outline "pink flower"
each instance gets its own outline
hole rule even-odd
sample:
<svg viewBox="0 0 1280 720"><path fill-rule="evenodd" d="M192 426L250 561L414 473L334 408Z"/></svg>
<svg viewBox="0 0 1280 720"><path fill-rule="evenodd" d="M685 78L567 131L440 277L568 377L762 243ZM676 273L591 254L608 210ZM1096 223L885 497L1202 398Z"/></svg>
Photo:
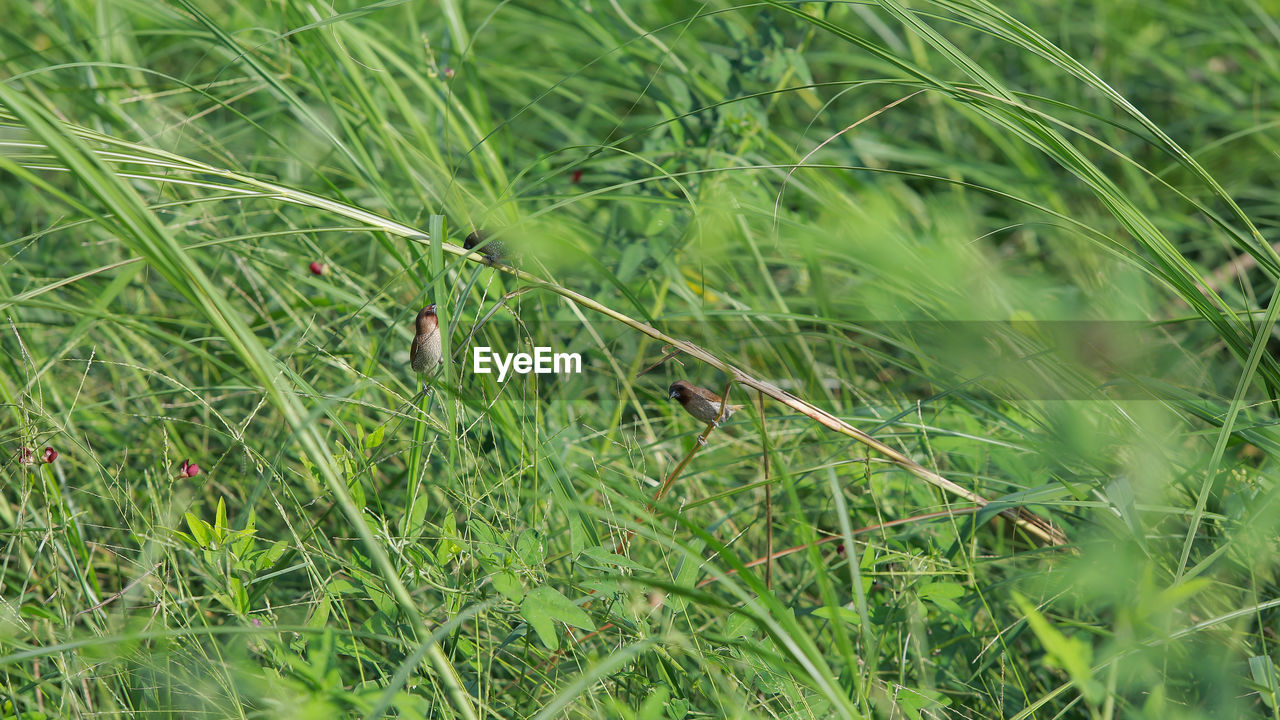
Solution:
<svg viewBox="0 0 1280 720"><path fill-rule="evenodd" d="M321 276L327 273L328 269L326 265L318 261L312 261L309 265L309 269L312 274L317 276Z"/></svg>
<svg viewBox="0 0 1280 720"><path fill-rule="evenodd" d="M46 464L54 462L58 458L58 453L51 447L46 447L43 452L42 459Z"/></svg>
<svg viewBox="0 0 1280 720"><path fill-rule="evenodd" d="M189 478L196 476L201 472L201 468L197 464L193 463L187 458L180 466L180 477Z"/></svg>

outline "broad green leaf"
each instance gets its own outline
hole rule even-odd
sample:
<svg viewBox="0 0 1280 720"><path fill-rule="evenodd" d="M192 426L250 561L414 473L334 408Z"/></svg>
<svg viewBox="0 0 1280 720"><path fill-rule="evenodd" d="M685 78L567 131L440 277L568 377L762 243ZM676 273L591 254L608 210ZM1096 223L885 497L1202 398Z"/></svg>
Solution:
<svg viewBox="0 0 1280 720"><path fill-rule="evenodd" d="M358 473L352 473L347 476L349 480L348 486L351 498L355 505L362 508L366 506L366 495Z"/></svg>
<svg viewBox="0 0 1280 720"><path fill-rule="evenodd" d="M533 594L529 594L521 605L521 615L532 628L546 647L554 651L560 647L553 620L549 616L544 605L533 598Z"/></svg>
<svg viewBox="0 0 1280 720"><path fill-rule="evenodd" d="M522 584L514 574L508 571L503 571L497 573L492 576L492 583L499 593L512 602L519 603L524 597L524 593Z"/></svg>
<svg viewBox="0 0 1280 720"><path fill-rule="evenodd" d="M348 580L343 579L339 579L327 583L324 587L325 593L329 595L362 595L364 591L362 587L357 586Z"/></svg>
<svg viewBox="0 0 1280 720"><path fill-rule="evenodd" d="M958 616L967 617L962 607L955 602L955 598L962 597L966 591L963 585L949 582L931 582L917 588L917 594L920 599L931 603L943 610Z"/></svg>
<svg viewBox="0 0 1280 720"><path fill-rule="evenodd" d="M47 607L37 603L25 603L20 609L19 614L23 617L29 617L45 619L60 625L61 623L61 618Z"/></svg>
<svg viewBox="0 0 1280 720"><path fill-rule="evenodd" d="M944 599L954 599L965 595L965 587L959 584L948 582L932 582L921 586L917 590L917 594L923 599L931 600Z"/></svg>
<svg viewBox="0 0 1280 720"><path fill-rule="evenodd" d="M813 615L824 619L836 621L841 621L850 625L860 625L861 619L857 611L843 606L837 607L824 606L818 608L813 611Z"/></svg>
<svg viewBox="0 0 1280 720"><path fill-rule="evenodd" d="M545 559L545 549L541 535L538 531L530 529L522 533L517 540L516 549L517 554L526 565L533 567L541 565Z"/></svg>
<svg viewBox="0 0 1280 720"><path fill-rule="evenodd" d="M1277 673L1277 669L1271 658L1265 655L1249 657L1249 664L1252 680L1260 686L1259 695L1268 708L1277 708L1277 696L1280 691L1280 677Z"/></svg>
<svg viewBox="0 0 1280 720"><path fill-rule="evenodd" d="M596 578L581 581L581 586L589 590L593 590L599 595L610 595L619 592L620 586L617 581L604 578Z"/></svg>
<svg viewBox="0 0 1280 720"><path fill-rule="evenodd" d="M185 519L193 537L201 547L210 547L212 536L212 529L209 524L188 511L185 515Z"/></svg>
<svg viewBox="0 0 1280 720"><path fill-rule="evenodd" d="M549 616L568 625L593 632L596 627L590 616L577 605L551 586L543 585L528 593L535 601L544 605Z"/></svg>
<svg viewBox="0 0 1280 720"><path fill-rule="evenodd" d="M639 571L652 572L650 568L644 565L637 563L626 557L612 552L604 547L590 547L583 551L582 556L585 556L595 561L601 565L611 565Z"/></svg>
<svg viewBox="0 0 1280 720"><path fill-rule="evenodd" d="M545 645L552 649L558 649L558 644L553 621L558 621L577 628L594 631L596 626L587 613L554 588L544 585L529 592L521 605L522 615L535 630Z"/></svg>
<svg viewBox="0 0 1280 720"><path fill-rule="evenodd" d="M726 624L725 634L729 637L745 637L751 634L755 631L756 625L755 621L743 612L733 612L728 617Z"/></svg>
<svg viewBox="0 0 1280 720"><path fill-rule="evenodd" d="M216 517L213 531L216 542L220 545L224 544L225 539L228 527L227 518L226 506L224 497L219 497L216 513Z"/></svg>

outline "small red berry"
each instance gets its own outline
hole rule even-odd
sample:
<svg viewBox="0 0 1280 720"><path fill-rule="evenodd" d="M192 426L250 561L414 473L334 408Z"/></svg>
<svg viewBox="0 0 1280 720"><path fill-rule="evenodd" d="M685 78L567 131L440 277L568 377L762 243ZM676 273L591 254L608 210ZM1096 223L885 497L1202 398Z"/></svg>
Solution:
<svg viewBox="0 0 1280 720"><path fill-rule="evenodd" d="M571 178L571 184L578 184L581 179L583 174L583 170L577 169L573 171Z"/></svg>
<svg viewBox="0 0 1280 720"><path fill-rule="evenodd" d="M51 447L46 447L42 455L43 462L48 463L54 462L58 458L58 453Z"/></svg>
<svg viewBox="0 0 1280 720"><path fill-rule="evenodd" d="M314 275L321 276L327 273L328 269L326 265L318 261L312 261L309 265L310 272Z"/></svg>
<svg viewBox="0 0 1280 720"><path fill-rule="evenodd" d="M196 476L201 472L201 468L196 464L187 459L182 464L180 467L180 477L189 478Z"/></svg>

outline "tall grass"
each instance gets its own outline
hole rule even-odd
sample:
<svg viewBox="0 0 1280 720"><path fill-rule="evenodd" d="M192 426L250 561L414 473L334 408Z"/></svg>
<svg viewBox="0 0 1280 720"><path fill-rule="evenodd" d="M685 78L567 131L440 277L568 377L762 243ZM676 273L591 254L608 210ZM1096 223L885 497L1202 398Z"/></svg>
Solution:
<svg viewBox="0 0 1280 720"><path fill-rule="evenodd" d="M1273 127L1276 23L1253 2L1224 7L880 2L871 5L618 3L218 6L187 0L163 7L120 3L13 7L0 46L7 80L0 85L2 365L0 717L1045 717L1278 717L1275 657L1277 504L1271 464L1280 368L1268 344L1277 323ZM517 352L543 346L583 356L583 374L496 376L472 371L472 348ZM422 393L406 359L415 314L436 302L450 361ZM673 380L688 379L749 406L715 429L695 422L666 396ZM461 246L473 228L504 244L509 256L495 266Z"/></svg>

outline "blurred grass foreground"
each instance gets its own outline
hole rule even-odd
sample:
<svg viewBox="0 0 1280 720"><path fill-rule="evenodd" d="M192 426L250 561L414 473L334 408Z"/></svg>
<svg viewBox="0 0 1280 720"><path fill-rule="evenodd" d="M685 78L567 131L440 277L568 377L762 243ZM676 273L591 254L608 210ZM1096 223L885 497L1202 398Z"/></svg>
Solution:
<svg viewBox="0 0 1280 720"><path fill-rule="evenodd" d="M1277 345L1280 6L1273 0L1151 3L1013 2L610 2L148 3L52 1L6 5L0 47L0 718L1112 718L1278 718ZM582 372L475 373L475 347L498 353L577 353ZM435 302L445 362L423 391L408 361L416 314ZM704 387L745 408L712 429L668 397L676 379ZM472 231L491 244L463 250Z"/></svg>

